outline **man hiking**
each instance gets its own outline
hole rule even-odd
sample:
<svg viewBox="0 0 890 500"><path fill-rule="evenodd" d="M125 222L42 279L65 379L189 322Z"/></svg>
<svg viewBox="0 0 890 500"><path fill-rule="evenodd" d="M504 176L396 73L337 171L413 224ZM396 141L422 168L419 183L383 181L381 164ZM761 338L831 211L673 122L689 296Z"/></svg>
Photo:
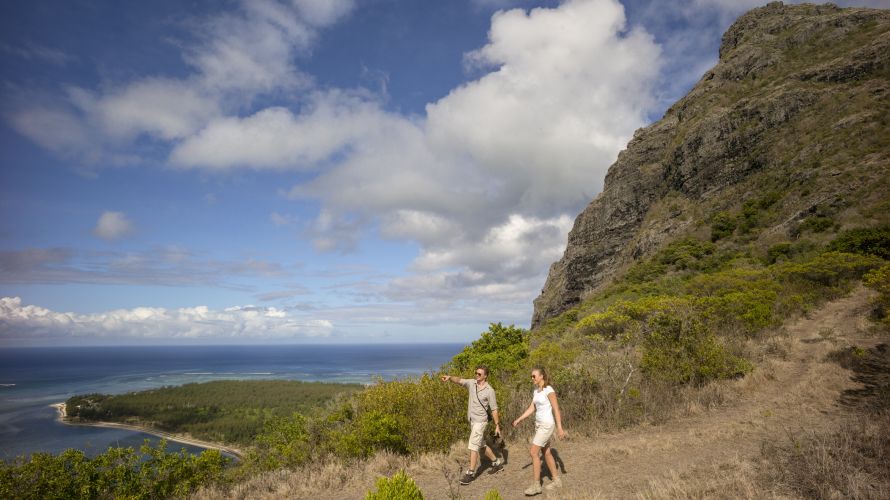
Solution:
<svg viewBox="0 0 890 500"><path fill-rule="evenodd" d="M460 484L464 485L468 484L475 478L477 467L481 464L479 451L484 448L484 453L492 462L488 473L493 474L503 469L503 460L497 458L489 445L485 441L485 433L489 420L493 420L495 425L495 435L500 436L500 419L494 390L487 381L489 371L487 366L481 365L475 368L474 379L463 379L455 376L443 375L439 378L444 382L450 382L461 385L467 388L469 394L467 415L471 428L468 446L470 453L470 460L469 467L460 479Z"/></svg>

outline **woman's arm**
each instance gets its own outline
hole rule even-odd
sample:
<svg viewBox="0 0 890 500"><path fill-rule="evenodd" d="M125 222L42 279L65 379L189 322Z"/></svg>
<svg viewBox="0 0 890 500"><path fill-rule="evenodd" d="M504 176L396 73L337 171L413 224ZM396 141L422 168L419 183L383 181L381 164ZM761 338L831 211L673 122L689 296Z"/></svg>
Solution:
<svg viewBox="0 0 890 500"><path fill-rule="evenodd" d="M529 416L535 411L534 402L532 402L525 412L519 417L513 421L512 425L515 427L523 420Z"/></svg>
<svg viewBox="0 0 890 500"><path fill-rule="evenodd" d="M548 395L551 405L552 406L557 427L557 433L560 439L566 438L567 433L562 429L561 414L556 394L555 392L550 392Z"/></svg>

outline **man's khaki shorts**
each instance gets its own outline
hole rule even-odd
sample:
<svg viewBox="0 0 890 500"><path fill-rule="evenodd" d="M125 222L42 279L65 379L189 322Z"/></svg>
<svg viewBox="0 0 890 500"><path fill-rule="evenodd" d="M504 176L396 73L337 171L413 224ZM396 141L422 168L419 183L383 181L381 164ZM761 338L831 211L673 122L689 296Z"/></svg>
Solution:
<svg viewBox="0 0 890 500"><path fill-rule="evenodd" d="M468 449L474 451L478 451L482 449L484 445L485 438L484 434L488 424L487 422L478 423L474 422L471 422L471 432L468 443Z"/></svg>

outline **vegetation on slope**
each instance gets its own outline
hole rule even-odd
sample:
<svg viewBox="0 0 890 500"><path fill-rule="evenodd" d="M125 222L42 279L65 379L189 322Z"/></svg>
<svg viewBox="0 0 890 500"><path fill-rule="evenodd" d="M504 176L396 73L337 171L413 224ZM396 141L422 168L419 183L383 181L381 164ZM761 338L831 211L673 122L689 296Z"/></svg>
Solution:
<svg viewBox="0 0 890 500"><path fill-rule="evenodd" d="M133 448L112 447L102 454L90 459L82 451L70 449L57 455L46 453L37 453L27 458L21 456L14 463L0 465L0 497L7 499L62 500L77 498L107 498L150 499L185 497L200 487L210 483L220 484L226 481L225 468L229 460L216 450L207 450L198 455L192 455L183 450L179 453L167 452L164 440L153 448L146 442L137 453Z"/></svg>

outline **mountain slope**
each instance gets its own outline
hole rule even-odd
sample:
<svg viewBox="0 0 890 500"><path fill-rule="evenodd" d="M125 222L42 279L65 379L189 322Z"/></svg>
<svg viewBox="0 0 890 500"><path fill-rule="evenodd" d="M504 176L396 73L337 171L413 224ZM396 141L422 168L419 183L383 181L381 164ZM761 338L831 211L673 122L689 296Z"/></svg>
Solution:
<svg viewBox="0 0 890 500"><path fill-rule="evenodd" d="M723 36L718 65L706 73L689 94L672 106L661 120L638 131L607 173L603 190L576 219L563 259L553 264L541 295L535 301L532 329L576 305L617 276L634 261L653 254L666 243L687 235L709 238L723 245L745 246L764 253L769 246L807 233L812 240L825 242L840 229L886 223L890 209L890 43L890 11L883 10L806 5L785 6L777 2L742 15Z"/></svg>

